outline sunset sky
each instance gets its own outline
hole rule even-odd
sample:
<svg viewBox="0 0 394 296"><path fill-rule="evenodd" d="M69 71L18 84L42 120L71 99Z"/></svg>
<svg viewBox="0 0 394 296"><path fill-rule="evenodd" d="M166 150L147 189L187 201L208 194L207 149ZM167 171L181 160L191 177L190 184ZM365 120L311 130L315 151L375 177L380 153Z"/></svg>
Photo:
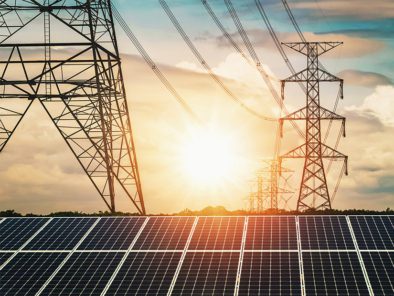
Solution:
<svg viewBox="0 0 394 296"><path fill-rule="evenodd" d="M250 181L262 158L272 157L276 130L276 123L263 121L246 112L230 99L226 95L205 72L177 32L158 2L154 0L115 0L116 5L135 34L166 76L205 124L203 129L196 127L190 118L160 83L118 26L118 43L123 56L123 68L146 206L148 213L173 213L187 208L200 209L209 205L222 205L231 210L243 208L250 188ZM394 62L392 57L394 48L394 2L390 0L304 0L289 0L289 4L306 38L311 41L343 41L344 45L323 56L320 60L329 71L345 80L345 99L339 103L337 113L347 117L347 137L342 139L338 149L349 157L349 176L343 178L339 191L332 206L341 209L350 208L383 209L394 206ZM2 210L11 209L22 212L47 213L51 211L75 210L92 212L106 209L88 179L39 103L35 102L4 151L0 154L0 202ZM205 59L231 90L243 99L244 104L262 114L274 117L278 115L278 107L258 73L237 54L222 35L199 0L167 0L168 4ZM265 68L277 79L285 78L291 74L276 49L253 0L234 1L238 14ZM281 41L300 41L280 1L266 0L262 2ZM241 40L222 0L208 1L240 46ZM299 88L288 86L285 103L289 110L296 110L305 104L305 97ZM290 125L286 123L281 153L284 153L302 143ZM322 105L330 109L334 106L338 85L334 83L322 88ZM290 184L298 190L302 161L285 161L285 166L295 171ZM286 51L297 70L302 70L306 63L304 55ZM336 163L328 176L330 192L334 188L340 165ZM340 126L337 122L328 141L333 146ZM204 151L207 142L213 143L211 152ZM202 159L201 151L213 159ZM219 164L215 167L205 167L209 162ZM120 210L133 211L122 204ZM293 207L296 200L296 193L292 201Z"/></svg>

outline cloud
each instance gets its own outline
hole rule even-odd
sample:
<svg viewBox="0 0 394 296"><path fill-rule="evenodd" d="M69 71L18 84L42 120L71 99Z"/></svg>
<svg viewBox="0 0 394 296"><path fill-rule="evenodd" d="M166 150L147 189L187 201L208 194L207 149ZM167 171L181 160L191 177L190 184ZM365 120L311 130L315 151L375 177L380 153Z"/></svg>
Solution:
<svg viewBox="0 0 394 296"><path fill-rule="evenodd" d="M340 48L340 51L333 51L327 54L327 56L345 58L351 58L363 56L380 51L385 47L383 42L360 37L349 36L344 34L326 33L317 34L310 32L305 32L304 35L308 41L340 41L344 43ZM276 50L276 48L268 32L269 31L258 29L253 29L246 31L254 46L259 47L257 46L268 48L272 50ZM299 36L295 33L281 32L277 32L278 38L283 42L293 42L299 40ZM227 47L231 46L223 35L216 38L218 46L223 46ZM233 33L232 36L240 45L242 40L238 33Z"/></svg>
<svg viewBox="0 0 394 296"><path fill-rule="evenodd" d="M345 83L353 85L371 87L375 87L379 85L388 85L392 83L388 77L384 75L378 73L361 71L357 70L348 69L338 73L337 76L338 76L345 80Z"/></svg>
<svg viewBox="0 0 394 296"><path fill-rule="evenodd" d="M379 119L383 124L387 126L394 127L394 87L390 85L384 86L378 86L372 94L365 98L361 106L351 106L346 109L357 112L362 116L366 117L371 116Z"/></svg>
<svg viewBox="0 0 394 296"><path fill-rule="evenodd" d="M335 17L352 17L358 19L378 19L389 18L394 17L394 2L391 0L376 0L372 2L368 0L361 0L353 1L349 2L348 0L321 0L317 2L315 1L306 1L296 2L292 3L292 7L298 9L303 9L315 11L320 14L318 11L322 10L326 16Z"/></svg>

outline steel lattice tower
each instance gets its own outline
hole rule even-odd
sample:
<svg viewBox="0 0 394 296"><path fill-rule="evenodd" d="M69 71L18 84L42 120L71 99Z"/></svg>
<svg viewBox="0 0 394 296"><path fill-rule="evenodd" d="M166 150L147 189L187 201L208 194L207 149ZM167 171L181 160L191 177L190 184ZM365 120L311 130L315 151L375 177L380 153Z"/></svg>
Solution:
<svg viewBox="0 0 394 296"><path fill-rule="evenodd" d="M110 0L2 0L0 4L0 88L0 151L2 151L34 100L39 101L46 111L99 193L110 211L114 212L116 208L115 200L128 197L139 213L145 214L145 210L125 90L120 59L112 15Z"/></svg>
<svg viewBox="0 0 394 296"><path fill-rule="evenodd" d="M331 202L327 184L325 167L322 159L344 159L346 167L345 173L347 176L347 156L328 146L321 141L321 120L341 120L343 125L343 136L345 136L345 118L325 108L320 105L320 91L319 86L320 82L340 82L340 95L343 99L343 80L327 72L319 67L319 56L328 51L342 44L341 42L298 42L294 43L284 43L284 45L306 56L307 58L307 68L293 75L286 79L282 80L282 96L284 99L284 87L286 82L302 82L306 84L306 105L305 107L290 114L280 120L282 127L284 120L302 120L306 121L306 136L305 143L280 157L281 159L286 158L305 158L304 166L297 205L297 210L301 211L312 208L320 210L325 209L331 209Z"/></svg>

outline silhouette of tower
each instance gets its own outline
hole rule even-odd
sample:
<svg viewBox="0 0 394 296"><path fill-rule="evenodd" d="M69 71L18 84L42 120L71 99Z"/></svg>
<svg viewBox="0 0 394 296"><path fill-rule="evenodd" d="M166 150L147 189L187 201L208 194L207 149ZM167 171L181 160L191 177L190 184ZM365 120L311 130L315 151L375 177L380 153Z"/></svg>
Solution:
<svg viewBox="0 0 394 296"><path fill-rule="evenodd" d="M39 101L46 111L97 190L110 211L116 211L116 200L128 197L139 213L144 214L145 210L125 90L120 59L112 15L110 0L63 0L30 0L22 1L6 0L0 2L0 69L1 73L0 116L0 151L2 151L34 100Z"/></svg>
<svg viewBox="0 0 394 296"><path fill-rule="evenodd" d="M347 156L328 146L321 141L321 120L341 120L343 125L343 136L345 136L345 118L325 108L320 105L320 82L340 82L340 88L341 98L343 98L343 80L327 72L319 67L319 56L328 51L342 44L341 42L294 42L292 43L282 43L286 46L306 56L307 58L307 68L293 75L286 79L282 80L282 96L284 99L284 87L286 82L302 82L306 84L306 106L280 119L281 126L283 127L283 120L304 120L306 123L306 136L305 143L280 157L281 159L286 158L305 158L301 183L297 205L297 210L301 211L312 208L320 210L327 209L331 209L331 202L327 184L325 169L323 159L344 159L346 166L345 174L347 175Z"/></svg>

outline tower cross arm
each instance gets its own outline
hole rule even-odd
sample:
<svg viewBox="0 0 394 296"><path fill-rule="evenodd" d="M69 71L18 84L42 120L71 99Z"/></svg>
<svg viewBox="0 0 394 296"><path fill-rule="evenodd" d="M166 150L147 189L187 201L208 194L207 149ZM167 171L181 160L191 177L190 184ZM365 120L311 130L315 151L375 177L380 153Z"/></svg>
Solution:
<svg viewBox="0 0 394 296"><path fill-rule="evenodd" d="M311 47L317 47L317 51L318 55L320 55L333 49L338 46L343 44L343 42L335 42L329 41L327 42L282 42L281 44L302 54L307 55L308 55L309 49Z"/></svg>
<svg viewBox="0 0 394 296"><path fill-rule="evenodd" d="M288 82L305 82L309 81L330 82L335 82L337 81L342 83L343 81L344 80L334 75L329 73L326 71L319 68L318 68L316 72L316 74L311 77L308 77L309 70L305 69L294 74L285 79L281 80L282 84Z"/></svg>

